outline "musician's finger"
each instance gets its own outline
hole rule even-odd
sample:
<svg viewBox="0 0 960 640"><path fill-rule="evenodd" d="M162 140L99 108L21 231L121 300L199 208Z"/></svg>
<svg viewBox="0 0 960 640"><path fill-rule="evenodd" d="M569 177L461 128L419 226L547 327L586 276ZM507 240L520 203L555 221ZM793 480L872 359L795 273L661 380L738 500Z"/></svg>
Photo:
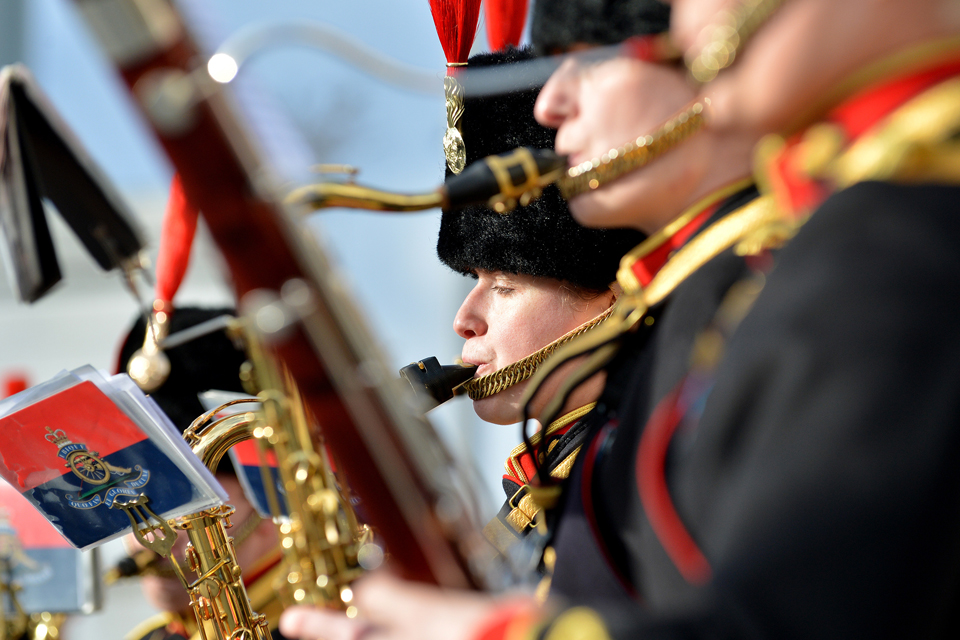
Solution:
<svg viewBox="0 0 960 640"><path fill-rule="evenodd" d="M361 640L369 629L370 625L366 621L348 618L343 612L305 606L299 606L286 609L281 616L279 625L281 633L288 638L297 638L301 640Z"/></svg>
<svg viewBox="0 0 960 640"><path fill-rule="evenodd" d="M475 630L497 605L494 599L489 596L474 592L441 589L433 586L404 581L384 573L373 573L354 584L354 600L361 617L372 624L372 636L401 640L459 640L473 637Z"/></svg>

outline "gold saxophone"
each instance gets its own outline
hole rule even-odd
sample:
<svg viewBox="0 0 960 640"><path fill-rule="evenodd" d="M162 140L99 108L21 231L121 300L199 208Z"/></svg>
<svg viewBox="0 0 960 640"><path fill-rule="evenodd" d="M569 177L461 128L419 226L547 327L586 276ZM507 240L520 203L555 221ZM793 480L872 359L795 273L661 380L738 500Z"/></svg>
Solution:
<svg viewBox="0 0 960 640"><path fill-rule="evenodd" d="M271 449L276 455L280 480L285 496L278 495L266 464L261 466L272 512L279 516L282 502L286 507L285 518L277 517L285 565L277 589L283 601L289 604L310 604L343 609L351 618L357 614L350 585L363 571L378 566L384 554L373 542L370 528L360 524L345 492L338 483L327 461L323 447L316 445L320 440L292 379L272 361L253 336L247 335L247 352L252 366L245 372L245 384L261 390L258 395L263 408L253 432L262 454Z"/></svg>
<svg viewBox="0 0 960 640"><path fill-rule="evenodd" d="M235 509L228 505L219 506L167 522L159 520L146 506L146 499L142 495L124 506L140 544L165 557L169 556L175 573L187 590L197 622L199 638L203 640L271 640L265 616L254 612L243 581L232 538L227 535L226 529L232 526L230 519ZM250 437L255 417L252 413L234 415L202 426L215 412L200 417L184 434L184 438L209 469L214 470L222 457L231 446ZM185 531L189 540L182 564L170 553L176 537L175 531ZM138 513L146 526L141 528L132 512Z"/></svg>
<svg viewBox="0 0 960 640"><path fill-rule="evenodd" d="M258 589L256 607L276 609L277 595L284 604L300 603L339 607L353 617L351 582L361 575L359 558L362 554L369 569L378 564L383 552L371 543L371 530L360 523L314 439L315 433L295 384L261 351L253 334L242 329L243 322L233 322L228 330L245 340L249 360L241 374L246 388L259 398L230 401L198 417L183 434L184 439L205 466L214 471L227 451L236 444L256 436L263 454L268 448L276 454L284 496L278 495L268 467L263 465L264 482L279 531L283 561L275 583L268 589ZM150 555L169 557L176 531L186 531L189 541L182 564L171 557L172 569L187 590L197 622L183 621L192 638L226 640L269 640L270 634L265 616L255 612L236 559L233 539L226 534L234 507L221 506L156 525L147 510L147 529L134 529L139 542L149 550L140 558L130 558L138 565L127 573L115 568L110 579L155 572L157 564ZM214 419L228 407L246 402L259 402L263 408Z"/></svg>

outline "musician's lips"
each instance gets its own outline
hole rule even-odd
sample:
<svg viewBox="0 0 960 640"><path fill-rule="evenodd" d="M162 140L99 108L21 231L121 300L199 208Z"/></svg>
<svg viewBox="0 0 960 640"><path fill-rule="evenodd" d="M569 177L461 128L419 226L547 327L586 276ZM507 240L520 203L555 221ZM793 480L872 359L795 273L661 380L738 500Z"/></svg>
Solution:
<svg viewBox="0 0 960 640"><path fill-rule="evenodd" d="M474 373L474 378L482 376L494 370L493 365L487 362L473 361L466 358L461 358L464 364L474 365L476 369Z"/></svg>

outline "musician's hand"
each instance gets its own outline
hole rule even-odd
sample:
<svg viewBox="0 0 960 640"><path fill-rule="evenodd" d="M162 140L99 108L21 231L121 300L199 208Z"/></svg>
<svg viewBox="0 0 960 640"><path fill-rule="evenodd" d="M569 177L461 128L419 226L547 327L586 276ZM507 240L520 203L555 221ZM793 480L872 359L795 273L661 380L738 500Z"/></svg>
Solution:
<svg viewBox="0 0 960 640"><path fill-rule="evenodd" d="M470 640L475 637L478 629L496 609L504 604L504 600L478 593L442 590L436 587L403 581L385 574L373 574L357 582L354 588L354 601L360 612L357 618L349 619L342 612L311 607L293 607L286 610L280 620L280 629L285 637L307 640ZM531 608L537 607L529 596L516 596L509 599L510 604L521 604L526 600Z"/></svg>

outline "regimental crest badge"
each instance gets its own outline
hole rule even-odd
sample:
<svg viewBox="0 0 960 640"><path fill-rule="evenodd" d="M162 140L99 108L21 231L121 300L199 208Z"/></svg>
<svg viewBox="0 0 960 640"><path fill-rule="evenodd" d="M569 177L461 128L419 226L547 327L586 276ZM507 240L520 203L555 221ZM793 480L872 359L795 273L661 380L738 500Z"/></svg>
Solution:
<svg viewBox="0 0 960 640"><path fill-rule="evenodd" d="M69 468L80 481L77 494L68 493L64 495L70 506L79 509L91 509L102 504L109 508L118 496L138 496L142 493L141 489L150 481L150 471L136 464L131 468L115 466L100 456L98 452L89 450L86 444L72 442L62 429L53 430L47 425L45 439L58 447L58 456L65 461L65 467Z"/></svg>

